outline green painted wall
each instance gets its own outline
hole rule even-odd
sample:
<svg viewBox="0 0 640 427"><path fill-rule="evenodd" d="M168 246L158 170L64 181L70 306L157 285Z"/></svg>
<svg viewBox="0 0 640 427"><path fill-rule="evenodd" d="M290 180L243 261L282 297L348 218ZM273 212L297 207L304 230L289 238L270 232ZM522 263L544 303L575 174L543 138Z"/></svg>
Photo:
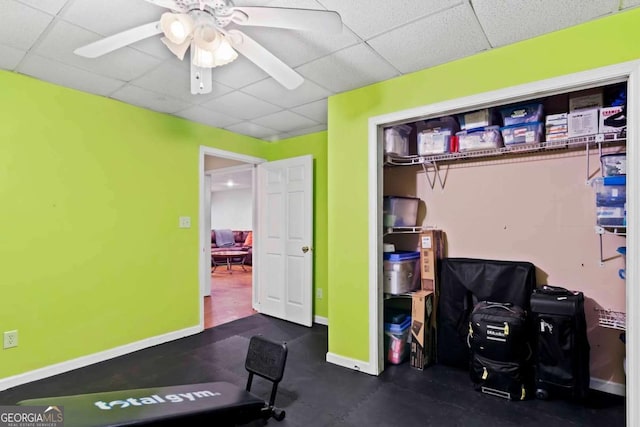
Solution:
<svg viewBox="0 0 640 427"><path fill-rule="evenodd" d="M5 71L0 71L0 258L1 262L0 293L5 304L0 312L0 331L18 329L19 347L0 351L0 378L6 377L181 329L198 325L198 202L199 148L201 144L258 157L267 157L269 143L135 107L116 101L57 86ZM192 216L192 229L178 229L178 218L182 215Z"/></svg>
<svg viewBox="0 0 640 427"><path fill-rule="evenodd" d="M314 217L313 222L314 232L313 253L314 271L313 275L314 289L314 316L328 317L328 306L329 288L327 278L327 257L328 253L327 232L327 132L321 132L288 139L269 145L268 160L277 160L311 154L314 160ZM316 289L321 289L323 295L320 299L316 297Z"/></svg>
<svg viewBox="0 0 640 427"><path fill-rule="evenodd" d="M331 324L329 331L329 351L345 357L368 361L368 168L368 121L370 117L438 102L640 58L640 8L619 14L421 71L384 82L334 96L329 99L328 164L328 229L329 233L328 280L331 285L328 311ZM349 253L339 249L345 247L344 242L349 242Z"/></svg>

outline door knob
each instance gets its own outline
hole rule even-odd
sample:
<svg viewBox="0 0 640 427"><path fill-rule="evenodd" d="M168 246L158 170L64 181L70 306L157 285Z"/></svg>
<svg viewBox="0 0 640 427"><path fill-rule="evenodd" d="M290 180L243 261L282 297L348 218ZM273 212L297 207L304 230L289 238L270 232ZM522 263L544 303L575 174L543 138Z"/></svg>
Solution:
<svg viewBox="0 0 640 427"><path fill-rule="evenodd" d="M309 251L309 247L307 246L303 246L302 248L302 252L305 253L307 253Z"/></svg>

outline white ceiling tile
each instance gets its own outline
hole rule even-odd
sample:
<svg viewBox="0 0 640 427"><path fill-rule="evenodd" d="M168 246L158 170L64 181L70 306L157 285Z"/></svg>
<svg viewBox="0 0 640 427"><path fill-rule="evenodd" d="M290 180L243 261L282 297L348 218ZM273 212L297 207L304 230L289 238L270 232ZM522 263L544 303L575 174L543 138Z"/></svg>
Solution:
<svg viewBox="0 0 640 427"><path fill-rule="evenodd" d="M279 135L279 139L291 138L293 137L310 134L319 132L327 130L327 125L317 125L312 127L284 133Z"/></svg>
<svg viewBox="0 0 640 427"><path fill-rule="evenodd" d="M28 54L20 65L17 71L21 73L35 77L39 79L59 85L87 92L105 96L110 94L122 86L124 82L95 74L33 54Z"/></svg>
<svg viewBox="0 0 640 427"><path fill-rule="evenodd" d="M327 117L328 103L326 98L324 99L307 104L296 107L290 109L293 111L311 119L319 123L327 123Z"/></svg>
<svg viewBox="0 0 640 427"><path fill-rule="evenodd" d="M262 69L244 57L240 56L235 61L222 67L213 68L213 80L221 83L232 88L237 89L267 78L269 77Z"/></svg>
<svg viewBox="0 0 640 427"><path fill-rule="evenodd" d="M399 75L397 71L370 48L363 43L340 51L297 68L296 70L305 77L312 80L336 93L345 91L368 85L379 81L386 80Z"/></svg>
<svg viewBox="0 0 640 427"><path fill-rule="evenodd" d="M72 53L75 49L94 41L100 38L96 34L70 23L60 20L55 23L48 33L47 37L35 47L34 51L42 56L109 77L115 78L120 80L129 81L134 79L154 68L161 63L158 59L146 54L127 47L119 49L103 56L92 59L81 57Z"/></svg>
<svg viewBox="0 0 640 427"><path fill-rule="evenodd" d="M279 107L238 91L235 91L214 99L201 105L206 108L232 116L247 120L273 113L282 109Z"/></svg>
<svg viewBox="0 0 640 427"><path fill-rule="evenodd" d="M161 94L129 84L127 84L112 94L111 98L117 99L127 103L160 112L169 113L174 113L188 108L190 105L184 101Z"/></svg>
<svg viewBox="0 0 640 427"><path fill-rule="evenodd" d="M465 3L456 7L422 19L369 40L368 44L403 73L408 73L467 56L489 48L487 41L469 5ZM407 54L408 48L413 54Z"/></svg>
<svg viewBox="0 0 640 427"><path fill-rule="evenodd" d="M22 59L26 53L26 51L7 46L0 44L0 69L10 70L14 70Z"/></svg>
<svg viewBox="0 0 640 427"><path fill-rule="evenodd" d="M251 120L253 123L283 132L287 132L318 125L318 123L312 120L295 113L286 110Z"/></svg>
<svg viewBox="0 0 640 427"><path fill-rule="evenodd" d="M244 27L240 29L292 68L327 55L333 52L358 43L359 39L348 29L344 28L340 34L328 34L275 28L259 27Z"/></svg>
<svg viewBox="0 0 640 427"><path fill-rule="evenodd" d="M640 5L640 0L622 0L622 4L621 7L622 9L636 6Z"/></svg>
<svg viewBox="0 0 640 427"><path fill-rule="evenodd" d="M312 82L306 79L302 85L295 89L291 90L287 89L272 79L267 79L243 88L242 91L261 99L267 100L284 108L288 108L309 103L310 102L325 98L332 94L332 93Z"/></svg>
<svg viewBox="0 0 640 427"><path fill-rule="evenodd" d="M41 10L48 13L52 15L56 15L62 8L67 2L67 0L19 0L20 2Z"/></svg>
<svg viewBox="0 0 640 427"><path fill-rule="evenodd" d="M24 50L29 50L53 19L52 16L16 1L10 0L2 0L0 3L0 39L4 45Z"/></svg>
<svg viewBox="0 0 640 427"><path fill-rule="evenodd" d="M262 139L269 138L278 133L277 131L249 122L244 122L236 124L224 128L230 131L245 135L251 136L255 138Z"/></svg>
<svg viewBox="0 0 640 427"><path fill-rule="evenodd" d="M359 36L365 40L387 31L404 25L417 19L452 7L461 3L461 0L369 0L364 5L361 1L329 0L317 0L328 9L337 11L341 16L345 25L351 29Z"/></svg>
<svg viewBox="0 0 640 427"><path fill-rule="evenodd" d="M191 121L205 124L212 127L223 128L227 126L241 122L243 120L226 115L222 113L213 111L200 106L195 106L174 114L177 116L182 117Z"/></svg>
<svg viewBox="0 0 640 427"><path fill-rule="evenodd" d="M76 0L61 14L64 20L103 36L109 36L131 28L159 20L162 13L166 10L142 0L112 0L108 1L100 0ZM133 48L149 54L161 59L167 59L173 56L160 40L160 34L130 45ZM101 38L96 36L95 40Z"/></svg>
<svg viewBox="0 0 640 427"><path fill-rule="evenodd" d="M578 24L618 10L619 0L601 0L595 1L573 0L539 0L535 1L507 0L473 0L473 7L483 29L493 47L501 46Z"/></svg>
<svg viewBox="0 0 640 427"><path fill-rule="evenodd" d="M103 35L110 35L138 26L159 20L161 15L166 9L161 8L143 0L75 0L67 7L60 16L67 21L96 33Z"/></svg>
<svg viewBox="0 0 640 427"><path fill-rule="evenodd" d="M130 82L139 87L180 99L191 104L202 104L216 97L223 95L232 91L232 89L214 81L212 87L212 92L208 94L202 94L195 95L191 94L190 81L190 65L186 62L181 62L177 60L169 60L146 74Z"/></svg>

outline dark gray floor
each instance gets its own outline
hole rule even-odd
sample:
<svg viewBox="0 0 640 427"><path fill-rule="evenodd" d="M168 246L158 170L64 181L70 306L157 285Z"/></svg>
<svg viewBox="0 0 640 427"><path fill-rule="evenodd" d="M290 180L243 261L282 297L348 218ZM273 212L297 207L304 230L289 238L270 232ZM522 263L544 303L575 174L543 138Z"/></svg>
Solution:
<svg viewBox="0 0 640 427"><path fill-rule="evenodd" d="M289 353L284 378L280 385L276 404L287 411L286 419L279 423L271 419L268 425L281 426L515 426L549 427L556 426L625 426L624 398L594 392L585 405L559 401L538 401L510 402L473 391L467 372L438 365L419 371L411 369L407 363L388 367L380 377L374 377L324 362L327 349L327 327L306 328L261 315L256 315L207 330L203 333L5 391L0 393L0 405L10 405L27 398L77 394L114 390L217 381L227 381L244 387L247 375L243 365L250 336L258 334L288 343ZM259 379L254 382L254 393L268 400L270 385Z"/></svg>

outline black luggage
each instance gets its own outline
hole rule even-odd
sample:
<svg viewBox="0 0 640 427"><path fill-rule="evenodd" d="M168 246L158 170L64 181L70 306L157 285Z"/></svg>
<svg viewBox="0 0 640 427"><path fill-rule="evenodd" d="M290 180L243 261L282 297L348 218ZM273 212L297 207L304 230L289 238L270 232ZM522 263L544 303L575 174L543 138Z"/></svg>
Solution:
<svg viewBox="0 0 640 427"><path fill-rule="evenodd" d="M475 388L484 393L513 400L523 400L530 394L532 378L532 353L530 344L531 330L526 312L521 308L509 303L500 303L481 301L474 308L470 316L468 338L469 347L471 351L470 376Z"/></svg>
<svg viewBox="0 0 640 427"><path fill-rule="evenodd" d="M461 258L444 258L440 266L440 292L438 304L437 351L438 363L468 369L470 357L467 341L469 316L475 304L480 301L493 301L513 304L528 311L532 292L535 286L535 267L530 262L503 261Z"/></svg>
<svg viewBox="0 0 640 427"><path fill-rule="evenodd" d="M531 299L531 308L536 332L535 369L535 376L536 398L545 399L553 396L579 400L584 399L588 393L590 380L589 363L589 356L590 348L587 337L587 332L584 308L584 297L582 293L569 291L563 288L549 286L545 286L539 289L535 289Z"/></svg>

